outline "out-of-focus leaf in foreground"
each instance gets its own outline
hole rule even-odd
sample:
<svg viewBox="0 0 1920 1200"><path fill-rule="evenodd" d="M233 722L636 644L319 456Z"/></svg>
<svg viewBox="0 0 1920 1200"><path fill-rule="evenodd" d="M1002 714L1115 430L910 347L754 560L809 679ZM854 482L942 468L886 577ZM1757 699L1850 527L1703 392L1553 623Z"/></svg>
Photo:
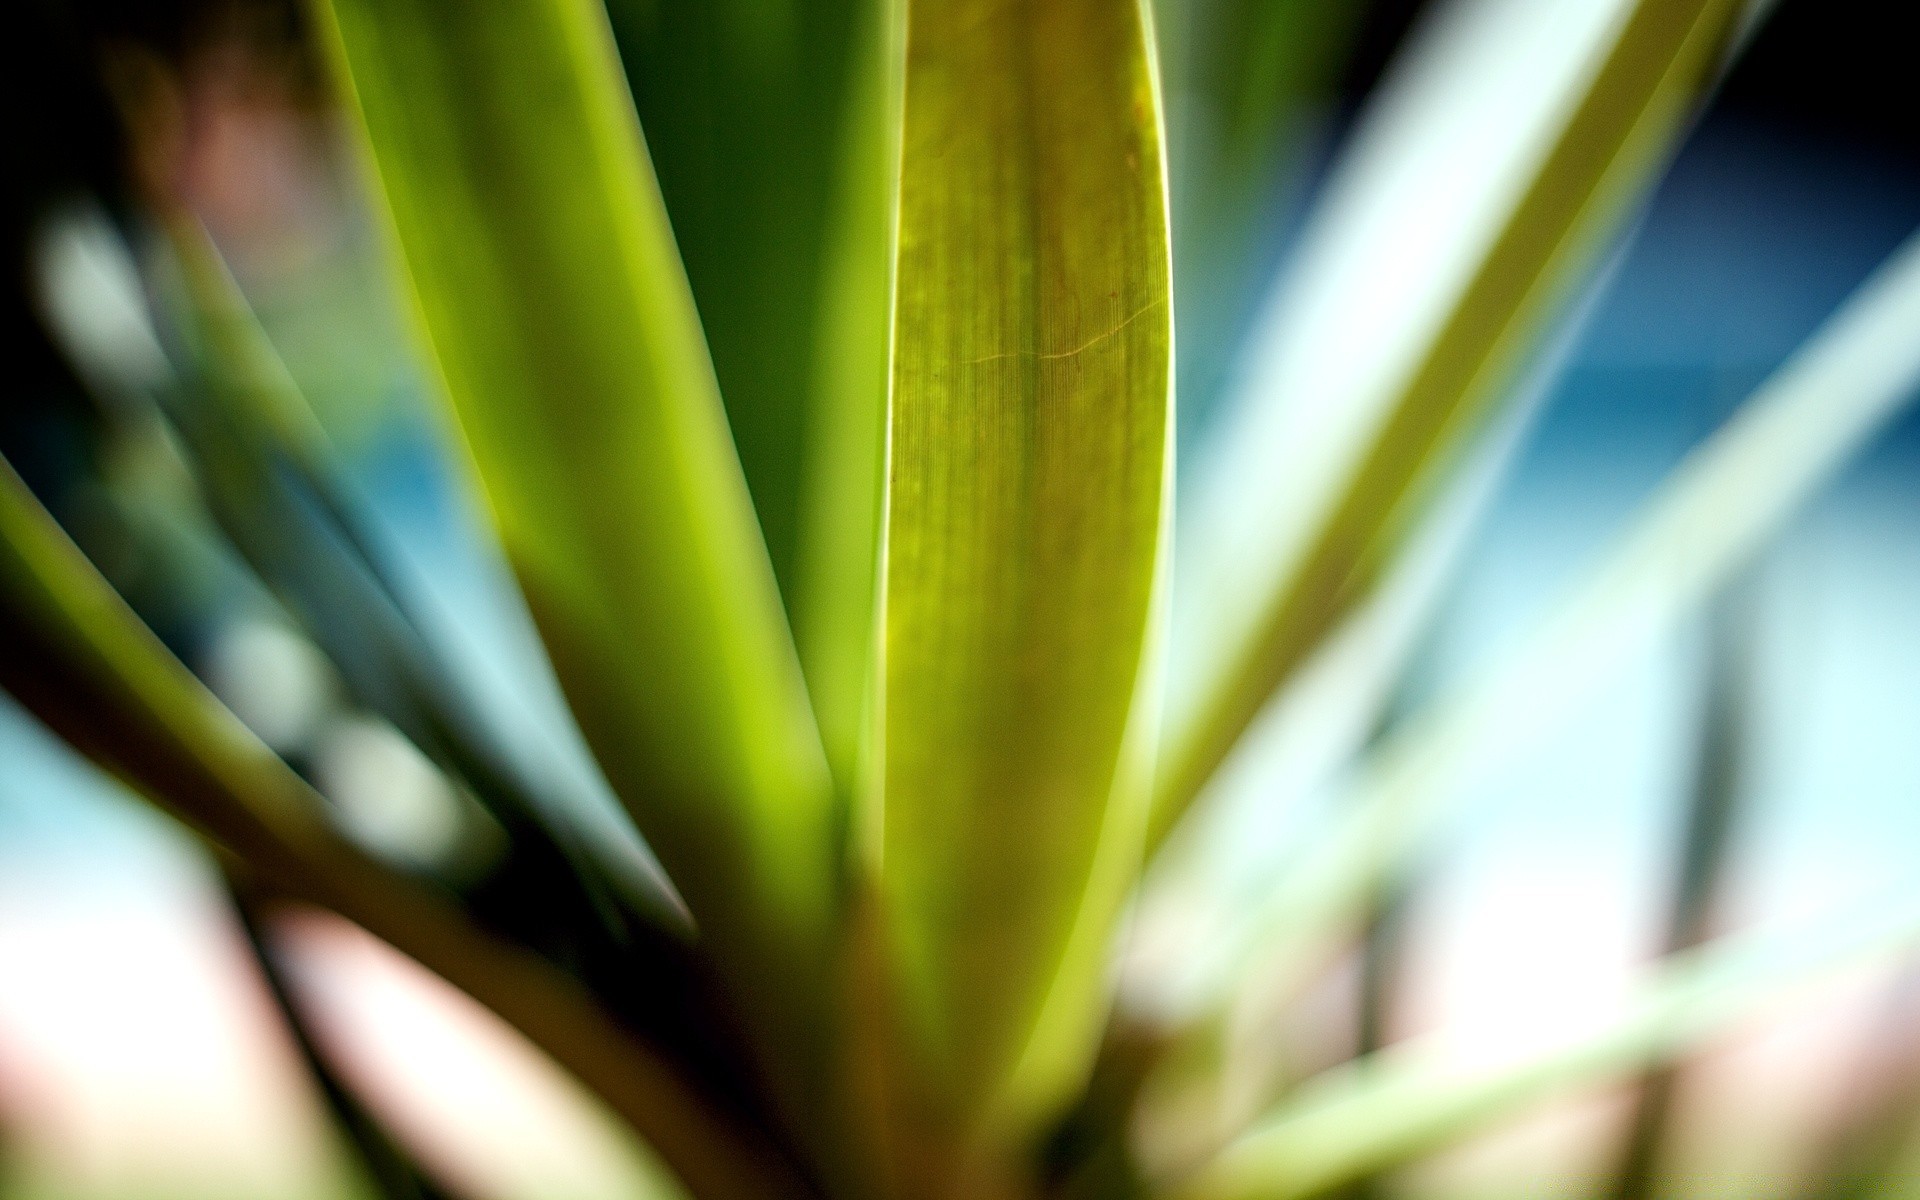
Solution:
<svg viewBox="0 0 1920 1200"><path fill-rule="evenodd" d="M357 104L429 341L512 563L590 746L689 905L702 936L763 1028L795 1047L806 1045L806 997L822 970L833 902L834 823L826 771L789 636L685 280L602 10L590 0L552 0L479 9L437 0L337 0L325 8L342 82Z"/></svg>
<svg viewBox="0 0 1920 1200"><path fill-rule="evenodd" d="M744 1198L801 1194L783 1162L724 1122L657 1057L613 1023L571 978L534 955L478 931L439 893L374 862L327 824L322 800L174 659L66 537L8 464L0 463L0 623L0 684L57 733L198 833L264 885L327 907L365 927L487 1005L550 1053L634 1125L669 1164L700 1193Z"/></svg>
<svg viewBox="0 0 1920 1200"><path fill-rule="evenodd" d="M1508 0L1455 3L1386 92L1332 180L1289 287L1253 338L1241 412L1218 431L1221 456L1194 507L1176 615L1180 652L1152 824L1156 842L1183 813L1276 689L1377 580L1456 452L1505 389L1543 323L1671 151L1691 106L1719 61L1740 6L1732 0L1590 0L1551 8Z"/></svg>
<svg viewBox="0 0 1920 1200"><path fill-rule="evenodd" d="M1436 1047L1412 1042L1335 1069L1310 1082L1171 1194L1177 1200L1293 1200L1405 1161L1559 1094L1623 1078L1723 1033L1763 1005L1846 965L1901 955L1920 941L1920 914L1897 908L1791 935L1753 935L1676 956L1633 997L1622 1014L1607 1026L1536 1057L1508 1066L1475 1068L1457 1063Z"/></svg>
<svg viewBox="0 0 1920 1200"><path fill-rule="evenodd" d="M1357 916L1442 823L1467 791L1462 784L1565 716L1581 696L1691 612L1914 399L1920 373L1920 234L1909 239L1716 433L1685 459L1608 555L1531 636L1470 685L1421 709L1358 766L1353 799L1311 835L1312 852L1297 870L1275 870L1273 886L1238 913L1230 929L1208 941L1186 1002L1218 1006L1257 961L1268 975L1297 981L1353 930Z"/></svg>
<svg viewBox="0 0 1920 1200"><path fill-rule="evenodd" d="M1019 1126L1063 1101L1085 1070L1096 1034L1112 918L1137 865L1153 726L1161 566L1168 495L1170 326L1167 232L1156 91L1144 14L1136 4L1094 0L916 0L908 26L883 598L882 789L860 812L862 847L877 871L908 1031L935 1092L965 1120Z"/></svg>
<svg viewBox="0 0 1920 1200"><path fill-rule="evenodd" d="M669 928L685 930L685 914L650 852L629 827L602 820L583 836L587 805L515 754L514 735L475 704L437 649L380 544L379 531L335 469L317 422L203 231L185 219L174 222L160 276L180 296L177 346L184 377L168 390L168 410L194 462L202 496L235 547L325 649L355 697L387 718L442 768L458 776L511 835L517 852L557 866L547 886L561 886L569 871L585 875L587 893L567 898L594 907L593 892L609 889L627 905Z"/></svg>

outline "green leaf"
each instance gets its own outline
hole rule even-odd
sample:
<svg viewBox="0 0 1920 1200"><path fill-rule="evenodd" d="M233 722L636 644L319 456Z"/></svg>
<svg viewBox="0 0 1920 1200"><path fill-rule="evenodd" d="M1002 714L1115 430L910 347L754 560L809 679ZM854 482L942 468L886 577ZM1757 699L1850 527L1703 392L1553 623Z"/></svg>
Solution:
<svg viewBox="0 0 1920 1200"><path fill-rule="evenodd" d="M1234 926L1209 939L1181 1004L1190 1012L1217 1011L1257 960L1262 977L1298 979L1347 936L1380 887L1468 795L1471 776L1551 727L1611 672L1675 626L1746 562L1786 520L1913 401L1920 379L1920 234L1901 248L1712 436L1688 456L1615 545L1533 634L1460 692L1438 698L1411 717L1357 768L1355 794L1336 804L1330 824L1306 837L1313 852L1294 870L1274 870L1275 885L1244 907Z"/></svg>
<svg viewBox="0 0 1920 1200"><path fill-rule="evenodd" d="M66 537L8 464L0 460L0 684L55 732L194 830L262 885L332 909L408 954L515 1025L631 1122L683 1179L702 1195L745 1197L806 1195L782 1160L757 1139L721 1118L662 1061L616 1026L571 978L530 953L480 932L433 889L395 873L360 852L325 821L323 802L169 653Z"/></svg>
<svg viewBox="0 0 1920 1200"><path fill-rule="evenodd" d="M1470 795L1469 780L1563 718L1580 698L1676 624L1740 568L1779 526L1912 401L1920 376L1920 235L1892 256L1723 427L1688 457L1615 547L1536 632L1469 686L1427 704L1355 768L1354 794L1336 798L1331 816L1294 842L1311 850L1292 862L1268 864L1266 888L1242 899L1232 917L1193 940L1199 950L1156 981L1158 1019L1178 1033L1149 1087L1185 1150L1235 1132L1270 1095L1275 1064L1262 1034L1312 977L1352 940L1378 895Z"/></svg>
<svg viewBox="0 0 1920 1200"><path fill-rule="evenodd" d="M513 838L517 855L553 863L581 876L578 895L548 897L547 904L576 902L589 911L610 891L630 909L677 933L688 932L684 906L623 814L601 807L520 751L525 743L463 686L391 567L371 523L334 467L322 430L203 230L184 217L169 224L168 255L154 254L165 293L178 295L182 336L175 338L180 377L164 404L193 459L202 496L234 546L325 651L360 704L385 716L426 755L466 784Z"/></svg>
<svg viewBox="0 0 1920 1200"><path fill-rule="evenodd" d="M701 3L613 0L609 13L647 144L708 341L734 435L775 571L791 608L798 603L796 563L803 550L806 470L821 432L817 419L833 407L815 370L815 347L831 320L834 233L843 206L850 117L857 119L876 60L867 26L885 9L873 0L707 0ZM880 363L867 396L867 411L878 418L884 391L884 363ZM884 267L870 282L875 303L886 303ZM879 324L866 327L880 354L884 355L884 307ZM873 235L872 253L884 255L884 226Z"/></svg>
<svg viewBox="0 0 1920 1200"><path fill-rule="evenodd" d="M1897 956L1920 944L1920 914L1898 908L1787 935L1750 935L1669 959L1610 1024L1536 1057L1511 1065L1475 1068L1455 1061L1439 1046L1413 1041L1325 1073L1310 1082L1191 1177L1168 1189L1173 1200L1283 1200L1314 1195L1447 1144L1554 1096L1624 1078L1720 1035L1768 1004L1845 966Z"/></svg>
<svg viewBox="0 0 1920 1200"><path fill-rule="evenodd" d="M1106 957L1114 912L1137 867L1156 708L1159 602L1168 500L1170 323L1167 236L1158 101L1143 10L1109 0L913 0L908 27L882 603L881 786L859 813L861 845L878 881L908 1029L930 1087L965 1120L1022 1126L1060 1104L1086 1071L1103 1006Z"/></svg>
<svg viewBox="0 0 1920 1200"><path fill-rule="evenodd" d="M837 824L816 730L690 296L602 11L592 0L547 0L477 9L447 0L336 0L322 10L344 90L354 99L426 334L512 563L590 747L688 903L709 946L764 1035L803 1048L809 996L818 995L835 908Z"/></svg>
<svg viewBox="0 0 1920 1200"><path fill-rule="evenodd" d="M863 0L834 216L828 230L822 301L813 356L812 403L806 440L791 603L796 643L812 694L826 752L843 791L853 793L867 721L875 652L881 510L884 487L892 291L898 180L905 5L893 0Z"/></svg>
<svg viewBox="0 0 1920 1200"><path fill-rule="evenodd" d="M1733 0L1600 0L1565 10L1487 0L1450 10L1384 96L1331 184L1291 284L1251 342L1256 347L1240 417L1217 431L1223 452L1184 532L1176 616L1176 673L1151 829L1156 844L1190 804L1279 685L1375 585L1432 492L1501 396L1541 328L1674 146L1688 111L1718 63L1740 6Z"/></svg>
<svg viewBox="0 0 1920 1200"><path fill-rule="evenodd" d="M887 364L891 231L897 175L898 15L904 7L890 0L716 0L696 5L614 0L609 9L643 128L709 344L735 439L791 622L829 760L842 793L852 790L871 670Z"/></svg>

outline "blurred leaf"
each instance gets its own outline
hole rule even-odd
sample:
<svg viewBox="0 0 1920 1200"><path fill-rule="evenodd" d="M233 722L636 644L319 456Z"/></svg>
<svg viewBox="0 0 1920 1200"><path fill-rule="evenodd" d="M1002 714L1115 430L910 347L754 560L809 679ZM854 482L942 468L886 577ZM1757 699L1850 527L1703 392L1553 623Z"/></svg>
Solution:
<svg viewBox="0 0 1920 1200"><path fill-rule="evenodd" d="M321 799L173 659L64 535L8 465L0 463L0 683L54 731L245 867L262 884L328 907L413 957L514 1024L626 1118L688 1183L703 1194L745 1197L805 1195L778 1158L721 1119L652 1053L616 1026L572 980L536 956L477 931L438 893L368 859L325 823Z"/></svg>
<svg viewBox="0 0 1920 1200"><path fill-rule="evenodd" d="M231 872L224 876L232 908L268 996L300 1060L332 1118L335 1130L355 1153L359 1165L382 1200L452 1200L414 1160L332 1066L294 994L292 984L269 943L267 902Z"/></svg>
<svg viewBox="0 0 1920 1200"><path fill-rule="evenodd" d="M1450 1059L1444 1048L1411 1042L1328 1072L1310 1082L1199 1171L1169 1190L1174 1200L1278 1200L1308 1196L1444 1145L1559 1094L1620 1079L1728 1031L1764 1005L1844 966L1902 953L1920 942L1920 914L1898 911L1782 936L1753 935L1674 957L1632 998L1623 1014L1601 1029L1516 1065L1475 1067Z"/></svg>
<svg viewBox="0 0 1920 1200"><path fill-rule="evenodd" d="M1706 633L1698 726L1685 804L1672 839L1671 879L1661 953L1678 953L1702 944L1713 935L1716 915L1726 904L1738 833L1746 815L1755 735L1752 708L1756 632L1752 589L1737 582L1725 586L1705 615ZM1682 1085L1684 1064L1671 1064L1647 1073L1636 1085L1608 1196L1613 1200L1650 1200L1657 1194L1667 1148L1675 1134L1674 1106Z"/></svg>
<svg viewBox="0 0 1920 1200"><path fill-rule="evenodd" d="M895 0L861 0L857 50L833 218L828 227L823 298L813 353L812 392L790 603L796 642L813 697L826 751L843 792L853 793L867 719L877 642L875 615L884 478L895 222L897 208L905 4Z"/></svg>
<svg viewBox="0 0 1920 1200"><path fill-rule="evenodd" d="M512 563L590 746L692 909L697 925L763 1034L804 1052L833 916L836 824L818 739L689 293L619 69L605 15L591 0L551 0L476 10L444 0L335 0L327 9L342 86L358 103L376 171L432 349Z"/></svg>
<svg viewBox="0 0 1920 1200"><path fill-rule="evenodd" d="M1334 131L1337 83L1348 68L1352 42L1371 5L1360 0L1162 0L1156 6L1168 112L1179 348L1177 367L1181 436L1211 407L1253 308L1275 268L1293 206L1308 183L1320 143Z"/></svg>
<svg viewBox="0 0 1920 1200"><path fill-rule="evenodd" d="M1920 371L1920 235L1898 250L1718 431L1686 458L1607 556L1534 634L1464 691L1432 701L1358 767L1356 793L1327 827L1310 834L1311 853L1293 871L1275 871L1276 883L1228 930L1210 940L1187 993L1192 1012L1219 1005L1258 959L1262 975L1297 980L1346 937L1378 887L1447 818L1468 776L1548 729L1597 683L1669 629L1708 596L1913 399Z"/></svg>
<svg viewBox="0 0 1920 1200"><path fill-rule="evenodd" d="M1193 800L1282 681L1375 584L1441 478L1505 390L1540 329L1635 199L1651 185L1721 56L1739 7L1735 0L1591 0L1576 6L1534 6L1519 0L1465 0L1425 38L1379 101L1326 193L1289 285L1255 336L1240 415L1216 432L1223 451L1193 509L1191 555L1183 544L1168 745L1156 789L1151 838L1156 845Z"/></svg>
<svg viewBox="0 0 1920 1200"><path fill-rule="evenodd" d="M883 591L882 789L857 816L866 862L877 874L909 1032L939 1103L971 1122L1021 1127L1063 1103L1087 1070L1104 1002L1106 954L1115 910L1137 867L1157 693L1158 611L1168 493L1170 314L1164 184L1149 33L1137 4L1089 0L1007 5L966 0L915 0L908 31Z"/></svg>
<svg viewBox="0 0 1920 1200"><path fill-rule="evenodd" d="M575 902L589 922L617 896L621 906L679 934L688 931L684 909L645 844L630 830L596 826L588 838L581 819L586 807L551 777L539 776L513 754L515 739L466 693L417 620L368 519L333 467L322 431L203 232L182 219L171 226L169 266L183 302L182 379L165 405L197 463L196 477L210 508L236 548L321 645L359 702L386 717L422 752L467 785L510 835L513 855L547 867L545 903ZM563 897L552 893L563 886L576 894Z"/></svg>

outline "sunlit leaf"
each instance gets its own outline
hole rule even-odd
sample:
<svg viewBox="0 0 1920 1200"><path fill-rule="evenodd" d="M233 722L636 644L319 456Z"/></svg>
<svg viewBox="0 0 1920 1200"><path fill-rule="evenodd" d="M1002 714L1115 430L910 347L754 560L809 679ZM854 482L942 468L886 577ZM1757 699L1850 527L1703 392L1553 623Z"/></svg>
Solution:
<svg viewBox="0 0 1920 1200"><path fill-rule="evenodd" d="M844 792L852 785L870 673L887 369L890 241L898 153L896 17L905 7L890 0L718 0L694 5L614 0L609 9L652 158L711 351L732 429L790 618L830 763Z"/></svg>
<svg viewBox="0 0 1920 1200"><path fill-rule="evenodd" d="M1060 1103L1086 1068L1103 1002L1105 958L1114 912L1136 868L1156 707L1157 612L1168 498L1170 323L1164 181L1149 34L1136 4L1072 0L1007 5L970 0L914 0L908 26L883 587L881 788L858 815L866 861L877 874L908 1027L936 1100L969 1119L1020 1125Z"/></svg>
<svg viewBox="0 0 1920 1200"><path fill-rule="evenodd" d="M817 734L683 274L601 8L589 0L553 0L481 9L437 0L339 0L324 11L342 82L362 116L374 167L430 345L513 566L590 747L688 903L704 937L763 1031L799 1050L807 1041L808 996L817 997L834 904L836 822Z"/></svg>
<svg viewBox="0 0 1920 1200"><path fill-rule="evenodd" d="M857 32L858 45L844 134L834 218L828 227L823 299L813 351L812 406L809 414L790 606L797 646L807 677L829 760L844 791L853 791L871 692L887 410L891 294L897 190L904 5L893 0L864 0Z"/></svg>

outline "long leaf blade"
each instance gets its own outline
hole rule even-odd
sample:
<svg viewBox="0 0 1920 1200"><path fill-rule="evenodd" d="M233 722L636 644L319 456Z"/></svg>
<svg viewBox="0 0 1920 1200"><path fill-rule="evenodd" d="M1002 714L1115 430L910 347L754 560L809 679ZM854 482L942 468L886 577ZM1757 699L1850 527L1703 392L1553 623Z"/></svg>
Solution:
<svg viewBox="0 0 1920 1200"><path fill-rule="evenodd" d="M1452 810L1472 772L1565 715L1577 699L1714 592L1781 524L1915 399L1920 367L1920 234L1910 238L1710 439L1690 455L1593 572L1526 641L1456 696L1441 698L1421 711L1359 767L1358 793L1313 840L1314 853L1298 872L1276 872L1276 882L1226 935L1214 940L1188 999L1201 1007L1221 1003L1255 958L1275 974L1296 978L1351 928L1351 919Z"/></svg>
<svg viewBox="0 0 1920 1200"><path fill-rule="evenodd" d="M332 909L421 962L516 1025L622 1114L695 1189L718 1196L806 1195L786 1163L759 1140L720 1116L654 1053L627 1035L572 980L536 956L475 929L435 891L372 861L326 823L320 798L170 655L65 535L8 464L0 463L0 685L61 736L276 889Z"/></svg>
<svg viewBox="0 0 1920 1200"><path fill-rule="evenodd" d="M897 202L904 5L894 0L864 0L859 9L834 216L829 226L813 365L790 604L797 647L812 695L826 753L842 791L855 792L873 673L888 400L892 271Z"/></svg>
<svg viewBox="0 0 1920 1200"><path fill-rule="evenodd" d="M1718 943L1669 961L1608 1026L1520 1064L1494 1069L1463 1068L1427 1045L1412 1043L1330 1072L1311 1083L1172 1192L1176 1200L1282 1200L1313 1195L1446 1143L1554 1096L1630 1075L1724 1032L1770 1001L1844 966L1900 954L1920 940L1920 915L1898 910L1789 936L1749 935L1729 945Z"/></svg>
<svg viewBox="0 0 1920 1200"><path fill-rule="evenodd" d="M1407 531L1412 513L1501 394L1539 327L1665 157L1727 43L1740 8L1736 0L1611 0L1554 10L1484 1L1455 5L1459 26L1436 38L1436 65L1410 74L1383 116L1381 137L1360 144L1345 180L1331 186L1322 236L1303 256L1299 284L1312 302L1296 321L1283 307L1264 341L1274 361L1261 364L1249 419L1222 430L1226 453L1213 490L1196 505L1193 603L1183 580L1177 618L1197 648L1177 680L1151 830L1156 844L1184 812L1279 685L1375 582ZM1488 164L1460 165L1466 147L1502 146ZM1390 312L1385 344L1358 315Z"/></svg>
<svg viewBox="0 0 1920 1200"><path fill-rule="evenodd" d="M338 0L324 10L342 82L355 100L426 333L512 563L590 746L691 908L705 938L760 1020L797 1039L801 1005L781 1003L819 977L832 916L835 842L830 789L794 655L688 291L602 11L588 0L554 0L477 9L443 0Z"/></svg>
<svg viewBox="0 0 1920 1200"><path fill-rule="evenodd" d="M908 1018L938 1089L965 1117L1022 1123L1058 1102L1091 1055L1110 923L1138 857L1153 707L1151 675L1168 486L1171 325L1163 167L1148 27L1139 5L1098 0L1037 0L1017 4L916 0L909 8L883 594L883 795L864 813Z"/></svg>

